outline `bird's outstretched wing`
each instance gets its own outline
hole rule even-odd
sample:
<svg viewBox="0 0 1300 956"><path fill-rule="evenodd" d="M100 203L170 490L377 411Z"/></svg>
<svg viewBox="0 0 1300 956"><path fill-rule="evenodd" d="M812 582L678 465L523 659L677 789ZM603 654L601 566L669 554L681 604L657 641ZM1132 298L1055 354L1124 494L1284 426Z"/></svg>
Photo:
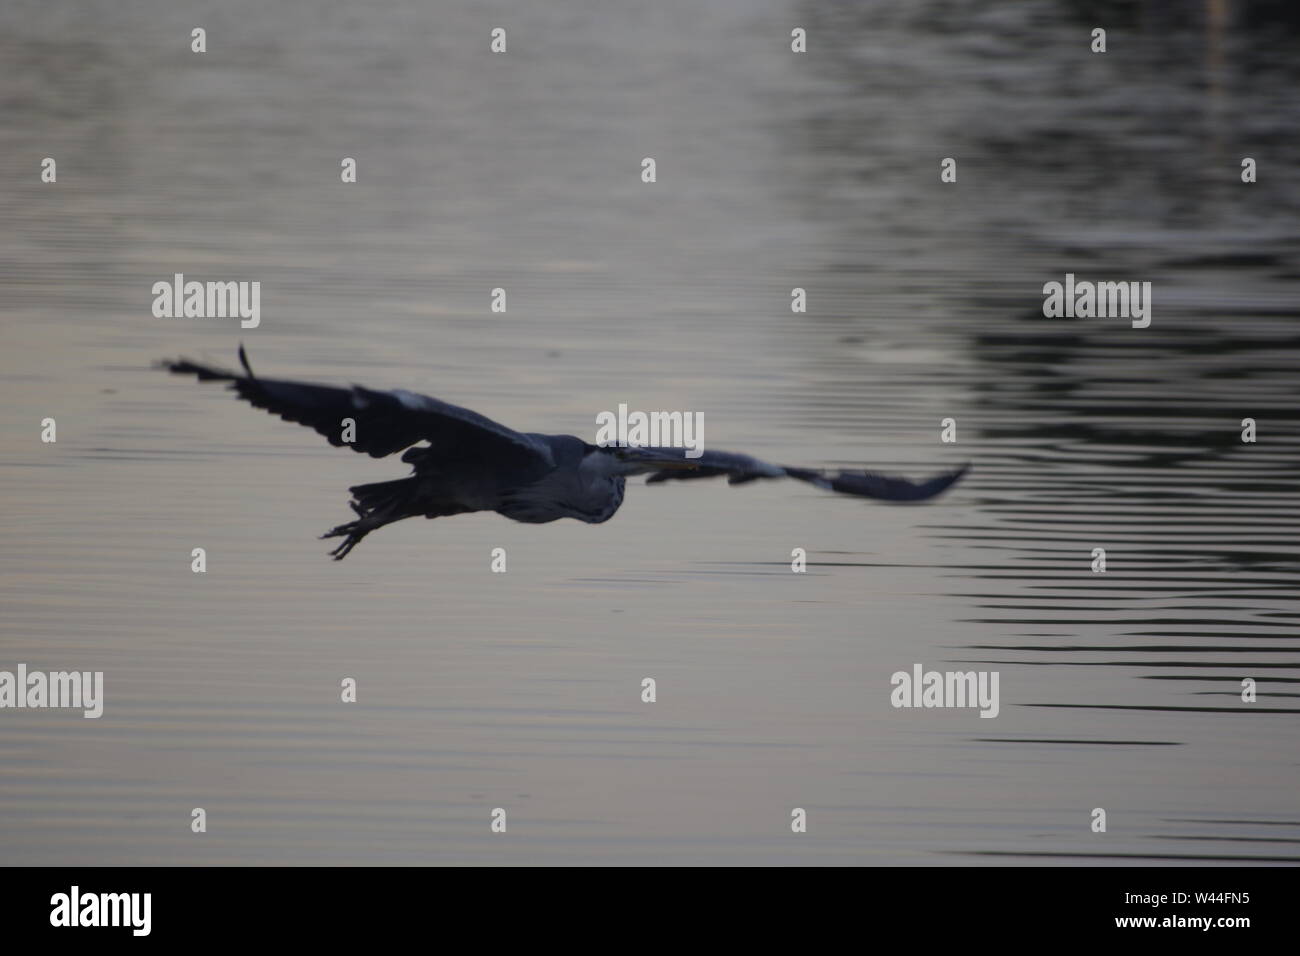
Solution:
<svg viewBox="0 0 1300 956"><path fill-rule="evenodd" d="M651 464L658 458L667 467L652 472L646 483L726 476L729 484L740 484L759 479L788 477L803 481L834 492L889 501L923 501L937 496L957 482L969 470L970 465L917 482L906 479L862 471L845 471L831 472L770 464L746 455L721 451L706 451L697 459L686 459L682 448L642 448L634 450L638 459Z"/></svg>
<svg viewBox="0 0 1300 956"><path fill-rule="evenodd" d="M378 459L427 439L438 456L480 456L485 453L511 460L552 463L548 446L470 410L404 390L377 391L357 386L344 388L255 377L242 346L238 353L246 375L183 360L164 360L158 365L176 374L194 374L200 381L223 380L243 399L290 422L309 426L336 447L347 446ZM344 418L355 421L354 441L344 441Z"/></svg>

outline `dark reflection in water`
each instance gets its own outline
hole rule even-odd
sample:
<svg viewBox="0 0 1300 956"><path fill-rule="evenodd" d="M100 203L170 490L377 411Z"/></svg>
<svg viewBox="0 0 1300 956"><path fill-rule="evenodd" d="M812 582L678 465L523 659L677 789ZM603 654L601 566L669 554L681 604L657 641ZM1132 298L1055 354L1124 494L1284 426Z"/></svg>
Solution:
<svg viewBox="0 0 1300 956"><path fill-rule="evenodd" d="M839 248L860 248L876 294L893 308L858 321L842 315L846 344L947 349L954 335L966 343L963 362L942 367L943 386L963 396L926 404L929 423L951 414L977 452L979 501L969 518L930 526L937 536L967 543L985 562L945 566L964 582L953 589L977 610L967 619L1021 640L969 643L950 660L1014 669L1060 668L1078 678L1032 680L1046 692L1017 699L1027 707L1125 712L1124 732L1140 736L1174 734L1179 725L1142 714L1211 714L1231 727L1194 725L1175 739L975 738L1004 744L1149 746L1205 743L1204 735L1252 733L1276 742L1277 763L1261 773L1294 780L1293 707L1300 657L1295 631L1300 521L1300 310L1296 293L1300 183L1296 168L1300 20L1290 8L1257 4L1039 4L973 12L941 4L914 4L882 37L875 10L809 3L808 16L834 38L818 66L836 95L805 119L807 156ZM1120 319L1046 319L1039 287L1069 272L1083 278L1152 281L1155 320L1143 331ZM1150 834L1155 839L1241 842L1242 853L977 851L994 856L1296 863L1300 858L1248 851L1261 838L1235 834L1228 820L1187 822L1219 833ZM903 372L878 363L851 387L873 403L920 391L937 364L920 361ZM917 190L916 179L935 180L940 156L957 157L961 190ZM1121 692L1101 701L1087 671L1112 668L1124 675ZM838 355L817 364L839 393L852 378L852 360ZM1240 181L1240 158L1268 156L1270 175L1249 186ZM1110 27L1110 54L1088 54L1085 37L1096 24ZM913 245L919 259L900 269L881 254L883 232L898 253ZM1258 679L1259 702L1241 702L1242 677ZM959 322L927 318L936 297ZM1242 443L1243 418L1257 421L1258 442ZM1106 549L1106 573L1091 572L1093 548ZM916 42L943 48L943 57L916 56ZM909 268L931 280L919 289Z"/></svg>

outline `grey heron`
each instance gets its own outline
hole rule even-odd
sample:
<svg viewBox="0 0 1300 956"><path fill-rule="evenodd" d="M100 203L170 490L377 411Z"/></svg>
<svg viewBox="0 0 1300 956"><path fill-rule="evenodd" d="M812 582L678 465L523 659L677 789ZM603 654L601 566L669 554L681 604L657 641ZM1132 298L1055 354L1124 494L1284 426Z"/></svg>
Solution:
<svg viewBox="0 0 1300 956"><path fill-rule="evenodd" d="M404 450L401 460L414 467L409 477L350 487L356 520L334 527L322 538L343 537L331 556L340 561L369 533L385 525L413 516L432 518L489 510L519 522L544 523L567 517L594 524L609 520L622 505L626 476L649 474L648 482L727 476L729 485L788 476L842 494L892 501L922 501L939 495L966 474L968 466L918 482L861 471L827 471L774 465L743 454L705 450L698 458L686 458L682 448L594 445L574 436L520 433L473 411L402 389L378 391L355 385L347 388L255 377L242 345L238 351L243 374L182 359L161 361L159 365L176 374L193 374L201 381L227 381L240 398L283 419L312 428L334 445L379 458Z"/></svg>

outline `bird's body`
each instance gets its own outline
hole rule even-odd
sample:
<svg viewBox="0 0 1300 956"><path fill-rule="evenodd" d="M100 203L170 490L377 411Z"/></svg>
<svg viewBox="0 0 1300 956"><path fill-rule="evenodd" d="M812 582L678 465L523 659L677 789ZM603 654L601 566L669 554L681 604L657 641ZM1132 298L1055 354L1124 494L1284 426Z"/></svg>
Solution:
<svg viewBox="0 0 1300 956"><path fill-rule="evenodd" d="M692 460L679 448L595 446L573 436L520 433L469 410L405 390L376 391L358 386L342 388L254 377L242 347L239 354L246 375L181 360L160 363L175 374L195 374L199 380L227 380L240 397L284 419L311 427L336 446L347 446L378 458L406 449L401 460L413 466L412 476L350 488L356 520L334 528L324 536L345 538L331 554L341 560L372 530L415 515L433 518L489 510L519 522L542 524L568 517L595 524L611 519L623 502L626 476L649 473L648 483L725 475L732 485L763 478L791 477L837 492L894 501L917 501L934 497L955 483L968 469L964 468L918 483L864 472L844 471L836 473L774 465L740 454L707 450Z"/></svg>
<svg viewBox="0 0 1300 956"><path fill-rule="evenodd" d="M467 511L496 511L513 520L526 523L547 523L567 516L595 524L609 519L623 502L624 478L615 472L610 456L589 454L593 447L573 436L560 435L523 434L540 452L535 460L516 463L508 469L497 468L491 459L475 456L446 458L433 446L414 448L402 457L415 468L414 480L423 483L418 499L440 498L457 504Z"/></svg>

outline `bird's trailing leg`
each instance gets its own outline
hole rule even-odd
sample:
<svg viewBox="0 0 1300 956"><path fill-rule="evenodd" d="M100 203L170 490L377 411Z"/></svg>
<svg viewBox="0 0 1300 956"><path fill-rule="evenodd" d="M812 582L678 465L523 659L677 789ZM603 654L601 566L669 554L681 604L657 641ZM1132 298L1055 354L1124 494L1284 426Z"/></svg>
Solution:
<svg viewBox="0 0 1300 956"><path fill-rule="evenodd" d="M329 553L337 560L342 560L370 532L398 519L387 512L367 515L358 505L352 502L352 507L360 517L356 520L336 527L322 536L322 539L341 536L345 538L341 544Z"/></svg>
<svg viewBox="0 0 1300 956"><path fill-rule="evenodd" d="M404 508L403 496L399 493L410 483L405 480L358 486L351 489L355 498L348 503L358 517L355 521L340 525L323 535L322 539L334 537L344 537L344 541L330 553L336 560L341 560L369 533L389 523L412 516L412 512Z"/></svg>

